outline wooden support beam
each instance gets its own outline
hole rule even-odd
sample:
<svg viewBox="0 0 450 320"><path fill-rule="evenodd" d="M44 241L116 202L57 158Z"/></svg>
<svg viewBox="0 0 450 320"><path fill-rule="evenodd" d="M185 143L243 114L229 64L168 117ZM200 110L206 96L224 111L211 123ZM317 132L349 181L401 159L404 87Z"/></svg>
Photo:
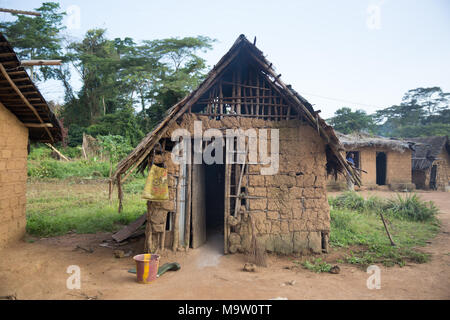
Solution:
<svg viewBox="0 0 450 320"><path fill-rule="evenodd" d="M32 66L49 65L61 65L62 60L22 60L21 63L22 66Z"/></svg>
<svg viewBox="0 0 450 320"><path fill-rule="evenodd" d="M41 16L41 13L37 12L30 11L18 10L14 9L0 8L0 12L4 12L8 13L17 14L30 15L37 16Z"/></svg>
<svg viewBox="0 0 450 320"><path fill-rule="evenodd" d="M24 123L24 127L25 126L29 128L45 128L43 127L52 128L53 126L53 124L49 123Z"/></svg>
<svg viewBox="0 0 450 320"><path fill-rule="evenodd" d="M40 122L40 123L44 124L45 123L42 119L37 111L34 106L32 106L25 96L22 93L17 87L16 85L10 77L2 64L0 64L0 70L1 72L5 78L13 88L23 101L31 110L35 115ZM52 135L47 127L44 127L48 135L52 141L54 143L54 139Z"/></svg>
<svg viewBox="0 0 450 320"><path fill-rule="evenodd" d="M0 58L9 57L14 57L15 55L15 53L11 52L7 52L9 53L0 53Z"/></svg>

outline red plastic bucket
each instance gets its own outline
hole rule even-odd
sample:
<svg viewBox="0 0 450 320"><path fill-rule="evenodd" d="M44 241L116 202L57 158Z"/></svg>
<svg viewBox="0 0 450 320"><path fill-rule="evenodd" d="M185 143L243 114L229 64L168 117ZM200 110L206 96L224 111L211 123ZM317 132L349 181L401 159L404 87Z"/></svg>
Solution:
<svg viewBox="0 0 450 320"><path fill-rule="evenodd" d="M158 254L141 254L133 257L136 263L136 268L137 282L141 283L146 284L150 283L157 278L157 274L159 265L159 261L160 257Z"/></svg>

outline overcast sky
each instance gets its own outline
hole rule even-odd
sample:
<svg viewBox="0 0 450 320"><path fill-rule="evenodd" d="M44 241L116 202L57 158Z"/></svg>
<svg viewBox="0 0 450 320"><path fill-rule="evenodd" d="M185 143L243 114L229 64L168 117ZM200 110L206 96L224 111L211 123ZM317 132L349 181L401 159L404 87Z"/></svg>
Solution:
<svg viewBox="0 0 450 320"><path fill-rule="evenodd" d="M399 103L407 90L419 87L439 86L446 92L450 92L450 1L444 0L415 1L411 0L297 1L261 1L236 0L218 1L182 0L113 1L97 0L60 1L62 9L70 11L67 33L75 39L81 39L86 30L93 28L106 28L108 37L131 37L136 40L203 35L217 39L213 50L202 55L212 67L226 52L240 34L245 34L250 41L257 37L257 45L274 65L284 82L290 84L322 113L325 118L332 116L335 110L343 106L365 110L369 113ZM32 0L0 0L0 7L29 10L39 7L42 1ZM39 87L47 99L63 101L63 88L53 82L40 83ZM0 20L11 19L11 15L0 12ZM74 84L80 83L74 78Z"/></svg>

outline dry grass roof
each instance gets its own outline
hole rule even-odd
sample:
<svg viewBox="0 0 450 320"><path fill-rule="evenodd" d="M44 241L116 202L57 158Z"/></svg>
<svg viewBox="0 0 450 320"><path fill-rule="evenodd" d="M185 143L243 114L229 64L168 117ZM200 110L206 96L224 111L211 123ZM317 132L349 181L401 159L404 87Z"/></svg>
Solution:
<svg viewBox="0 0 450 320"><path fill-rule="evenodd" d="M371 147L384 148L399 152L404 152L405 150L412 149L413 144L403 140L392 138L387 138L379 136L375 136L364 133L358 132L359 133L343 134L337 131L337 135L341 143L345 150L348 151L355 149Z"/></svg>
<svg viewBox="0 0 450 320"><path fill-rule="evenodd" d="M422 137L409 139L415 143L415 150L413 153L412 166L413 170L425 170L431 167L432 163L436 160L439 154L444 150L450 154L450 145L449 140L447 136L434 136L430 137Z"/></svg>
<svg viewBox="0 0 450 320"><path fill-rule="evenodd" d="M359 184L358 177L358 173L353 171L339 151L341 147L338 139L332 127L326 124L324 120L316 113L310 103L288 85L284 84L279 75L275 74L275 71L271 63L267 61L262 52L243 35L240 35L231 48L221 59L207 75L205 79L199 87L168 110L165 117L139 144L129 155L118 164L112 179L120 184L120 176L138 167L148 156L155 145L162 137L169 127L193 105L197 102L199 98L213 86L224 73L228 66L239 57L238 55L245 54L259 69L262 77L265 77L270 84L292 105L299 114L302 114L307 121L328 144L327 155L330 154L333 159L332 167L337 171L347 174L351 172L350 178L354 180L356 184Z"/></svg>

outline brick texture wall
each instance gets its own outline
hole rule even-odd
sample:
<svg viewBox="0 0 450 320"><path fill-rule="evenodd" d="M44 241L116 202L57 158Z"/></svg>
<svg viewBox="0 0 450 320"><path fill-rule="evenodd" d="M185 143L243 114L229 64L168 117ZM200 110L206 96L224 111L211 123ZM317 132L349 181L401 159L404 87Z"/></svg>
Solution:
<svg viewBox="0 0 450 320"><path fill-rule="evenodd" d="M25 234L26 219L25 215L26 205L27 154L28 130L15 116L0 103L0 248L4 247L11 241L15 241L21 238Z"/></svg>

